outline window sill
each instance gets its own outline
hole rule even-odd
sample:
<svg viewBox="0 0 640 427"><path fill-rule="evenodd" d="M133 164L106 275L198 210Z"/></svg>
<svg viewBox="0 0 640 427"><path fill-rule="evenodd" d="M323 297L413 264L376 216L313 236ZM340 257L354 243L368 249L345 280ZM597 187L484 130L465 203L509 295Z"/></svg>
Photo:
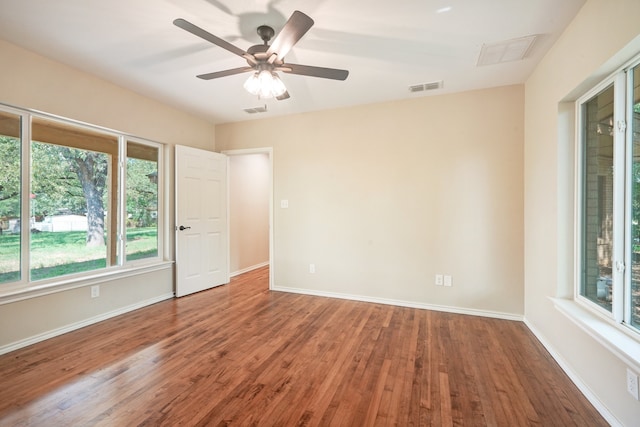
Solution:
<svg viewBox="0 0 640 427"><path fill-rule="evenodd" d="M600 317L586 309L572 299L551 298L555 307L589 335L605 347L636 372L640 372L640 341L623 330L624 326L615 324Z"/></svg>
<svg viewBox="0 0 640 427"><path fill-rule="evenodd" d="M24 285L0 285L0 305L7 304L23 300L83 287L94 285L117 279L120 279L150 272L172 268L173 261L162 261L157 263L149 264L127 268L100 272L96 274L59 280L54 282L39 283L37 282Z"/></svg>

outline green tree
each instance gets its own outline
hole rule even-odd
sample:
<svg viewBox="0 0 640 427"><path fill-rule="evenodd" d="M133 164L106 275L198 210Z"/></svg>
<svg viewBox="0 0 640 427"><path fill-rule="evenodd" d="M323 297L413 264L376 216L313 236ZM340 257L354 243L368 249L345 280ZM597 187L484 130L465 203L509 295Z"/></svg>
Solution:
<svg viewBox="0 0 640 427"><path fill-rule="evenodd" d="M108 174L108 162L107 155L100 153L71 149L67 149L67 157L81 184L87 207L87 221L88 225L86 242L89 247L105 245L105 240L104 233L105 229L104 216L105 218L104 200Z"/></svg>
<svg viewBox="0 0 640 427"><path fill-rule="evenodd" d="M5 136L0 136L0 218L15 218L20 216L20 160L21 156L20 143L19 139Z"/></svg>
<svg viewBox="0 0 640 427"><path fill-rule="evenodd" d="M76 173L72 170L66 150L74 150L50 144L35 142L31 144L32 156L32 169L31 190L34 198L32 202L32 214L38 217L63 213L68 213L80 215L85 215L86 205L81 183Z"/></svg>
<svg viewBox="0 0 640 427"><path fill-rule="evenodd" d="M32 213L38 216L65 212L87 216L87 225L86 244L90 247L105 245L104 233L105 229L104 217L105 211L106 186L108 175L109 162L107 154L37 142L33 142L32 147L32 191L35 197L32 202L34 206Z"/></svg>
<svg viewBox="0 0 640 427"><path fill-rule="evenodd" d="M30 182L32 197L31 215L39 217L61 213L70 213L87 216L88 226L86 241L88 246L104 245L105 224L104 220L109 172L109 156L101 153L33 141L31 145L31 178ZM150 226L155 220L150 213L157 209L157 185L148 177L157 171L157 163L138 159L129 159L127 163L127 210L136 226ZM21 154L20 139L0 135L0 208L0 218L18 218L20 214L20 164Z"/></svg>
<svg viewBox="0 0 640 427"><path fill-rule="evenodd" d="M85 150L80 150L73 148L61 147L61 155L66 159L70 169L75 173L80 183L86 204L87 220L87 246L91 247L100 246L104 246L105 242L104 237L105 226L104 221L104 206L105 192L107 184L107 178L109 175L109 166L108 155Z"/></svg>
<svg viewBox="0 0 640 427"><path fill-rule="evenodd" d="M155 223L155 218L151 218L151 212L157 210L157 184L152 180L153 174L157 174L157 163L139 159L129 158L127 161L127 212L129 220L137 227L146 227Z"/></svg>

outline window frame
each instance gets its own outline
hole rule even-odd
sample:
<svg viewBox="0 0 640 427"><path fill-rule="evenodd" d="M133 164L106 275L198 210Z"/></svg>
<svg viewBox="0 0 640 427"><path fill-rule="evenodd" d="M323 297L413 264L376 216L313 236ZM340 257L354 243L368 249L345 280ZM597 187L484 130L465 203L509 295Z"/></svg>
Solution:
<svg viewBox="0 0 640 427"><path fill-rule="evenodd" d="M110 266L87 271L32 281L30 277L30 250L31 234L28 228L21 228L20 237L20 279L15 281L0 283L0 305L33 297L75 288L88 286L113 279L168 268L173 262L166 260L166 246L167 242L166 229L165 182L166 173L165 156L166 145L161 143L110 129L47 113L22 108L0 103L0 111L20 117L20 145L21 149L20 180L21 185L20 204L20 220L22 224L30 224L31 152L33 119L40 119L90 132L95 132L116 138L118 142L118 161L113 166L113 173L118 175L117 188L111 188L110 192L117 192L115 197L116 205L111 207L117 216L116 225L116 240L111 244L116 245L117 262ZM155 148L158 154L157 235L157 252L156 256L127 261L125 249L126 239L126 147L127 141Z"/></svg>
<svg viewBox="0 0 640 427"><path fill-rule="evenodd" d="M631 325L631 307L632 251L627 249L632 242L632 187L631 183L633 170L633 136L630 130L633 117L633 80L632 71L634 67L640 67L640 54L594 86L575 101L575 135L574 230L574 276L573 299L580 307L602 319L636 342L640 344L640 329ZM584 166L586 141L585 137L585 115L586 103L609 87L613 86L614 97L613 104L613 217L612 280L612 308L611 313L581 294L584 245L583 227L584 223ZM566 307L558 307L564 312L568 311Z"/></svg>

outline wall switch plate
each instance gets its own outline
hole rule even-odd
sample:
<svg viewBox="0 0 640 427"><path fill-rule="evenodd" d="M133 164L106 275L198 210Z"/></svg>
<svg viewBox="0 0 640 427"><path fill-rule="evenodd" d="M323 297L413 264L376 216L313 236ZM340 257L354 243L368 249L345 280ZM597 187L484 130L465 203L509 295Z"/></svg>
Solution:
<svg viewBox="0 0 640 427"><path fill-rule="evenodd" d="M100 296L100 292L99 285L94 285L92 286L91 287L91 298L96 298Z"/></svg>
<svg viewBox="0 0 640 427"><path fill-rule="evenodd" d="M452 285L452 276L446 275L444 277L444 286L447 287L451 287Z"/></svg>
<svg viewBox="0 0 640 427"><path fill-rule="evenodd" d="M639 400L639 392L638 375L634 372L627 368L627 391L637 400Z"/></svg>
<svg viewBox="0 0 640 427"><path fill-rule="evenodd" d="M443 275L441 274L436 274L435 277L435 285L440 286L444 285L443 284Z"/></svg>
<svg viewBox="0 0 640 427"><path fill-rule="evenodd" d="M288 208L289 206L288 200L281 200L280 207L283 208Z"/></svg>

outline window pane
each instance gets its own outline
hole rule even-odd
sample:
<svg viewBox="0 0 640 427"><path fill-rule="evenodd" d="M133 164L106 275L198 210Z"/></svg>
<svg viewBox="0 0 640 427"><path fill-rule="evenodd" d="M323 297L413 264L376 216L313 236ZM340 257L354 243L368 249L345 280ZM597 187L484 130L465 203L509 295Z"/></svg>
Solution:
<svg viewBox="0 0 640 427"><path fill-rule="evenodd" d="M20 268L21 254L20 216L21 212L21 184L20 180L21 174L21 141L20 137L21 121L20 116L0 112L0 283L15 281L21 280Z"/></svg>
<svg viewBox="0 0 640 427"><path fill-rule="evenodd" d="M583 117L583 146L582 171L582 227L581 282L580 291L581 295L611 312L613 228L613 110L614 88L610 86L584 104Z"/></svg>
<svg viewBox="0 0 640 427"><path fill-rule="evenodd" d="M117 263L113 234L116 230L117 215L110 215L110 211L116 212L114 199L117 186L117 174L113 173L112 165L117 164L118 142L116 137L86 130L82 128L35 118L32 127L31 160L32 164L30 217L31 241L30 251L31 281L102 268Z"/></svg>
<svg viewBox="0 0 640 427"><path fill-rule="evenodd" d="M630 324L637 328L640 328L640 65L633 69L632 79L633 83L633 117L630 124L630 131L632 135L632 178L631 189L632 193L631 210L631 222L632 236L630 244L631 246L632 261L631 280L631 303Z"/></svg>
<svg viewBox="0 0 640 427"><path fill-rule="evenodd" d="M158 148L128 141L127 146L126 210L127 217L126 226L126 261L158 256Z"/></svg>

